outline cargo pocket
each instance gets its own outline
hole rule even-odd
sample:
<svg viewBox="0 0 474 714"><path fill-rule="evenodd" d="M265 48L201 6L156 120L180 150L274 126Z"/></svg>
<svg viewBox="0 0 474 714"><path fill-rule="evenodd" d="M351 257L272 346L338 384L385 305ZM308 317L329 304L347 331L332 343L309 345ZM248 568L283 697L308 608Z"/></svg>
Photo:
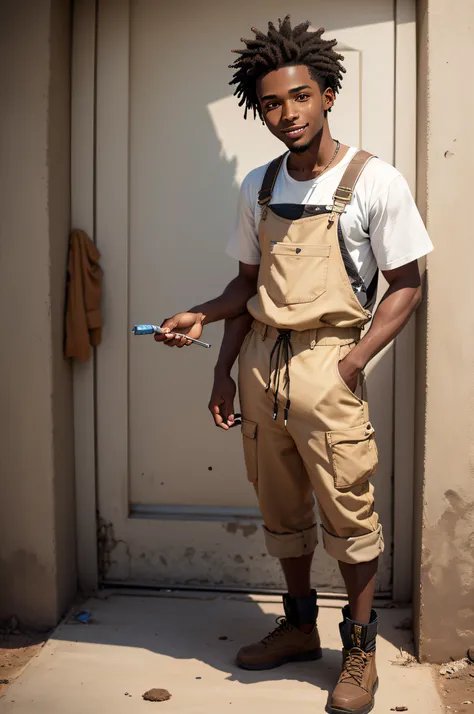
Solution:
<svg viewBox="0 0 474 714"><path fill-rule="evenodd" d="M256 485L258 478L257 435L257 423L244 419L242 421L242 431L244 455L247 472L248 480Z"/></svg>
<svg viewBox="0 0 474 714"><path fill-rule="evenodd" d="M327 432L326 436L334 475L336 489L346 489L365 482L376 473L378 461L378 453L375 441L374 429L368 421L362 425L348 429Z"/></svg>
<svg viewBox="0 0 474 714"><path fill-rule="evenodd" d="M309 303L313 301L325 292L327 280L328 261L331 247L327 245L311 245L290 243L274 242L270 246L269 268L265 285L271 298L278 303L283 305Z"/></svg>

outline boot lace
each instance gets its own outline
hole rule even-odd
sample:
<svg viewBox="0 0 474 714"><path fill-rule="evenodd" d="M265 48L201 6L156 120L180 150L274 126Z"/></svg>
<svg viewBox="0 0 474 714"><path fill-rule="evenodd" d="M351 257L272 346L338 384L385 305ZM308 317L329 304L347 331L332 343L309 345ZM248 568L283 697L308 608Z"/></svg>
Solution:
<svg viewBox="0 0 474 714"><path fill-rule="evenodd" d="M282 636L288 632L290 632L295 628L288 621L285 617L279 617L276 619L277 627L265 637L262 641L264 645L270 644L277 638Z"/></svg>
<svg viewBox="0 0 474 714"><path fill-rule="evenodd" d="M346 682L355 683L359 686L361 686L363 675L368 662L368 655L362 650L356 647L350 650L347 654L342 672L339 681L341 683Z"/></svg>

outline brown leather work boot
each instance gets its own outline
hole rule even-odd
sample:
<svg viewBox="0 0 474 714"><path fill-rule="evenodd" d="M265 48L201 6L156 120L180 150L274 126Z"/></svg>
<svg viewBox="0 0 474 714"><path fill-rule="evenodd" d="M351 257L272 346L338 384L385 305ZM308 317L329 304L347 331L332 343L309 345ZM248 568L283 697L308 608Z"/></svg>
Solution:
<svg viewBox="0 0 474 714"><path fill-rule="evenodd" d="M297 662L318 660L322 657L322 653L319 634L316 624L318 609L316 605L316 592L312 590L310 596L303 598L292 598L288 595L283 596L284 609L286 617L277 618L278 627L260 642L242 648L237 655L237 663L240 668L251 670L265 670L274 668L289 662ZM306 625L312 625L312 630L307 634L298 628Z"/></svg>
<svg viewBox="0 0 474 714"><path fill-rule="evenodd" d="M332 695L329 711L333 714L368 714L374 708L374 696L378 686L375 655L377 628L378 622L376 612L372 610L370 625L366 625L353 622L349 617L350 611L347 605L343 610L344 621L340 625L341 636L343 643L343 669Z"/></svg>

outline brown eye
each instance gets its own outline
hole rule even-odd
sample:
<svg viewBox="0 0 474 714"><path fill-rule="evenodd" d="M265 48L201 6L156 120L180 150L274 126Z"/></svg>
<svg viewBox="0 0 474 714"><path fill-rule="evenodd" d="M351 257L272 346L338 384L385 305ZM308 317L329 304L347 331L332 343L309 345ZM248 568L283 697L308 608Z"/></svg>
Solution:
<svg viewBox="0 0 474 714"><path fill-rule="evenodd" d="M309 98L309 95L305 94L301 94L297 96L297 100L302 101L304 101Z"/></svg>

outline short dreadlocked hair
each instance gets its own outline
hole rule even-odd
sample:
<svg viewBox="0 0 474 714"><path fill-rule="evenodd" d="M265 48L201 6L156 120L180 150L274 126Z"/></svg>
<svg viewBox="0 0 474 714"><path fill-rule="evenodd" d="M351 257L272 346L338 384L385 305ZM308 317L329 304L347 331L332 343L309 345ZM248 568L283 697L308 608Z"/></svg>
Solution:
<svg viewBox="0 0 474 714"><path fill-rule="evenodd" d="M336 95L341 87L342 76L345 70L341 63L344 58L333 50L338 41L322 39L324 28L309 32L310 22L301 23L292 29L289 14L282 20L278 20L278 30L272 22L268 22L268 33L266 34L253 27L251 29L255 35L254 39L247 40L241 37L241 41L246 44L246 49L231 50L241 56L229 67L236 70L229 85L237 85L234 93L239 99L239 106L245 106L244 117L245 119L249 110L253 110L254 118L258 114L262 119L262 113L256 90L257 79L263 75L282 67L301 64L307 66L313 79L318 82L321 91L330 87Z"/></svg>

